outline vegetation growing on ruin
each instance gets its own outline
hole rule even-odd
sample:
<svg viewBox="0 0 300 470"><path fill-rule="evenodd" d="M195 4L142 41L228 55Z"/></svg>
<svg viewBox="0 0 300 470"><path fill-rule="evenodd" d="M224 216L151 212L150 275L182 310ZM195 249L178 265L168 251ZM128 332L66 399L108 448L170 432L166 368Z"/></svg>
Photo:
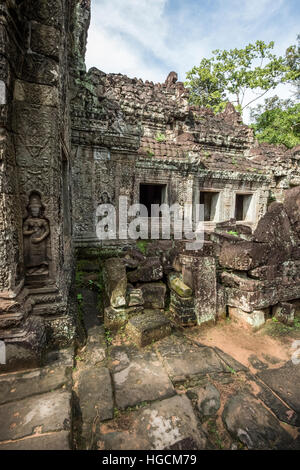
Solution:
<svg viewBox="0 0 300 470"><path fill-rule="evenodd" d="M269 99L266 99L263 105L259 105L251 111L251 116L255 123L250 126L254 129L255 135L259 142L266 142L272 144L282 144L289 148L293 147L300 144L300 104L294 104L292 100L281 100L277 95Z"/></svg>
<svg viewBox="0 0 300 470"><path fill-rule="evenodd" d="M158 132L155 138L156 141L159 142L164 142L166 141L166 137L165 134L161 133Z"/></svg>
<svg viewBox="0 0 300 470"><path fill-rule="evenodd" d="M147 254L148 242L147 240L138 240L136 244L137 247L142 254L145 255Z"/></svg>
<svg viewBox="0 0 300 470"><path fill-rule="evenodd" d="M190 91L190 99L192 103L206 107L211 108L216 112L224 110L227 102L232 102L238 111L242 112L247 107L279 84L295 80L299 77L300 72L292 66L287 57L277 56L271 52L275 46L273 41L268 44L259 40L252 44L247 44L244 49L216 50L212 51L213 58L203 58L198 66L193 67L187 74L187 80L186 85ZM247 93L250 89L257 94L255 98L247 99Z"/></svg>
<svg viewBox="0 0 300 470"><path fill-rule="evenodd" d="M251 109L252 127L259 142L266 142L272 144L282 144L289 148L300 144L300 35L297 36L297 44L288 47L284 56L277 56L272 52L274 45L273 41L268 44L258 40L253 44L249 44L242 49L218 50L212 51L212 58L202 58L199 66L195 66L188 72L186 85L190 92L190 101L194 104L213 109L216 113L224 110L227 103L231 102L239 112L243 113L243 110L265 95L268 91L273 90L280 84L294 88L293 98L286 100L282 100L276 96L265 99L264 103Z"/></svg>

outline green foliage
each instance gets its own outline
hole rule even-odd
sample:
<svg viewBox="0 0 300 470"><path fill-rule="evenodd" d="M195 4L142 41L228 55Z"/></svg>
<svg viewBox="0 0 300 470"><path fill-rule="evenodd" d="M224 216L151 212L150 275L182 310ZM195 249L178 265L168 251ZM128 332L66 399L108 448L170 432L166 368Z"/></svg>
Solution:
<svg viewBox="0 0 300 470"><path fill-rule="evenodd" d="M290 46L286 51L286 62L289 66L297 75L295 79L296 80L291 80L291 82L295 89L295 98L298 102L300 99L300 72L299 74L300 68L300 33L297 37L297 44Z"/></svg>
<svg viewBox="0 0 300 470"><path fill-rule="evenodd" d="M227 368L231 374L236 375L237 373L235 369L229 366L227 366Z"/></svg>
<svg viewBox="0 0 300 470"><path fill-rule="evenodd" d="M235 231L228 231L227 233L234 236L238 236L238 233Z"/></svg>
<svg viewBox="0 0 300 470"><path fill-rule="evenodd" d="M76 271L75 276L75 283L77 287L81 287L83 282L83 277L84 273L81 271Z"/></svg>
<svg viewBox="0 0 300 470"><path fill-rule="evenodd" d="M166 140L166 136L162 133L157 133L156 137L155 138L156 141L159 142L165 142Z"/></svg>
<svg viewBox="0 0 300 470"><path fill-rule="evenodd" d="M142 254L145 255L147 254L148 241L144 240L138 240L136 244L137 247Z"/></svg>
<svg viewBox="0 0 300 470"><path fill-rule="evenodd" d="M109 346L111 344L113 340L111 332L109 329L105 329L105 334L106 340Z"/></svg>
<svg viewBox="0 0 300 470"><path fill-rule="evenodd" d="M186 85L190 91L190 99L192 103L206 107L211 108L216 112L222 111L225 107L228 101L232 102L235 106L237 110L241 112L254 101L258 99L265 94L268 90L273 89L280 83L296 80L299 75L299 71L295 70L287 60L286 57L277 56L271 52L274 47L274 41L267 44L259 40L252 44L248 44L244 49L216 50L212 52L213 56L211 59L203 58L198 66L193 67L186 75L187 79ZM248 90L252 90L258 93L257 97L245 103L245 95Z"/></svg>
<svg viewBox="0 0 300 470"><path fill-rule="evenodd" d="M275 96L269 99L266 99L264 104L258 106L251 111L251 117L255 122L250 126L254 129L255 135L259 142L266 142L272 144L282 144L289 148L293 147L300 144L300 104L295 104L290 100L282 100Z"/></svg>
<svg viewBox="0 0 300 470"><path fill-rule="evenodd" d="M150 157L154 156L154 152L153 152L149 149L147 147L146 152L149 157Z"/></svg>

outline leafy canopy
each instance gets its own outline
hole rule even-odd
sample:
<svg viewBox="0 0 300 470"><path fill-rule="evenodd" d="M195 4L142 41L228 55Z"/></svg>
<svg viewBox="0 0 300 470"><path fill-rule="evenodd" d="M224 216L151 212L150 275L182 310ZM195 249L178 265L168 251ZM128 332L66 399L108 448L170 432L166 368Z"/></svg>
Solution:
<svg viewBox="0 0 300 470"><path fill-rule="evenodd" d="M297 37L297 44L290 46L286 51L286 62L291 69L291 70L295 72L295 78L291 82L295 89L295 91L294 96L296 100L300 100L300 45L300 33Z"/></svg>
<svg viewBox="0 0 300 470"><path fill-rule="evenodd" d="M300 144L300 103L296 104L291 100L282 100L277 96L265 100L264 105L259 105L255 108L251 110L251 117L256 122L250 126L254 129L256 138L261 142L267 142L271 144L283 144L289 148L293 147Z"/></svg>
<svg viewBox="0 0 300 470"><path fill-rule="evenodd" d="M286 57L277 56L271 52L274 47L274 41L267 44L259 40L252 44L248 44L244 49L216 50L212 52L213 56L211 59L203 58L198 67L194 67L186 74L187 80L186 85L190 92L190 99L193 104L211 108L216 112L222 111L228 101L232 102L240 113L253 102L260 98L271 89L273 89L280 83L297 80L295 79L300 76L299 68L292 66L292 58L289 63ZM246 93L249 89L257 93L256 97L245 103Z"/></svg>

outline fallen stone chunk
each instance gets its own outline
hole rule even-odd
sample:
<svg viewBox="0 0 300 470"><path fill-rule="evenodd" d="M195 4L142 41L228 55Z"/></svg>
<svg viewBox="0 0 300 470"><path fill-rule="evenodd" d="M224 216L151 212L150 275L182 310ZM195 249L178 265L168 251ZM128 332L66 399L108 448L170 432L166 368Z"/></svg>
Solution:
<svg viewBox="0 0 300 470"><path fill-rule="evenodd" d="M190 450L195 449L201 450L206 448L207 444L207 440L199 425L190 401L185 395L178 395L158 402L139 412L134 416L129 429L119 432L103 432L98 443L103 448L111 450L160 450L172 448L172 446L185 442L185 450Z"/></svg>
<svg viewBox="0 0 300 470"><path fill-rule="evenodd" d="M267 257L267 250L268 246L267 243L257 243L244 241L233 244L226 242L222 245L219 260L221 266L234 269L243 271L247 271L255 268L263 264Z"/></svg>
<svg viewBox="0 0 300 470"><path fill-rule="evenodd" d="M260 280L270 280L275 279L281 275L281 266L273 264L274 265L262 266L258 267L249 271L249 276Z"/></svg>
<svg viewBox="0 0 300 470"><path fill-rule="evenodd" d="M0 441L15 440L32 434L36 428L40 432L45 433L53 431L70 430L71 418L71 393L67 391L55 391L52 392L24 399L19 401L6 404L0 406Z"/></svg>
<svg viewBox="0 0 300 470"><path fill-rule="evenodd" d="M148 401L152 401L169 397L175 394L175 391L171 382L165 370L159 360L157 359L141 359L133 360L122 370L113 374L113 378L115 390L115 397L117 408L124 409L130 406L134 406L142 402Z"/></svg>
<svg viewBox="0 0 300 470"><path fill-rule="evenodd" d="M112 330L117 330L126 324L130 315L139 313L143 310L143 306L133 306L135 307L121 308L117 308L109 307L105 308L104 313L104 324L105 328Z"/></svg>
<svg viewBox="0 0 300 470"><path fill-rule="evenodd" d="M288 325L293 325L295 317L296 307L294 304L283 302L281 302L272 308L272 315L280 321Z"/></svg>
<svg viewBox="0 0 300 470"><path fill-rule="evenodd" d="M79 436L80 448L87 449L92 447L93 443L93 435L94 429L93 425L98 421L101 422L101 421L113 418L113 410L114 410L112 389L110 373L108 369L104 367L90 367L81 370L79 373L78 382L78 389L77 391L80 410L82 418L82 424L81 435Z"/></svg>
<svg viewBox="0 0 300 470"><path fill-rule="evenodd" d="M210 383L208 383L201 387L197 387L192 389L188 392L188 396L190 395L194 397L197 401L197 407L202 417L203 416L212 416L216 414L220 407L220 394L218 390L215 386Z"/></svg>
<svg viewBox="0 0 300 470"><path fill-rule="evenodd" d="M130 337L138 346L143 347L153 342L163 338L171 333L171 325L168 319L162 314L160 310L148 310L146 309L143 314L135 316L129 320L126 328L128 333Z"/></svg>
<svg viewBox="0 0 300 470"><path fill-rule="evenodd" d="M110 330L116 330L120 328L126 324L128 320L128 316L127 309L125 308L121 308L117 309L112 307L108 307L104 309L104 322L105 328L109 329Z"/></svg>
<svg viewBox="0 0 300 470"><path fill-rule="evenodd" d="M158 308L159 309L164 309L165 304L166 286L163 282L153 282L152 283L148 283L141 285L141 289L143 294L144 302L144 307L147 308L154 309Z"/></svg>
<svg viewBox="0 0 300 470"><path fill-rule="evenodd" d="M188 286L182 281L179 276L173 273L170 273L168 277L168 281L170 289L174 291L181 297L187 298L192 296L192 289Z"/></svg>
<svg viewBox="0 0 300 470"><path fill-rule="evenodd" d="M259 220L256 230L254 232L254 240L260 243L266 243L270 245L270 249L266 251L267 258L268 262L265 264L273 263L277 263L290 258L292 252L293 242L293 233L289 219L282 203L274 202L268 207L267 213Z"/></svg>
<svg viewBox="0 0 300 470"><path fill-rule="evenodd" d="M175 315L177 320L179 320L182 324L191 325L196 324L197 320L195 308L195 298L191 297L184 298L179 296L175 291L171 291L170 296L170 309Z"/></svg>
<svg viewBox="0 0 300 470"><path fill-rule="evenodd" d="M297 186L293 188L285 191L285 197L283 205L293 229L300 238L300 187Z"/></svg>
<svg viewBox="0 0 300 470"><path fill-rule="evenodd" d="M250 327L254 330L256 330L262 326L265 322L265 315L269 313L269 309L259 310L254 310L248 313L239 308L228 307L229 317L240 323L245 326Z"/></svg>
<svg viewBox="0 0 300 470"><path fill-rule="evenodd" d="M240 392L230 398L226 404L222 416L223 421L231 435L236 439L240 440L244 444L250 449L286 449L290 444L292 440L291 436L281 427L279 421L257 400L249 393Z"/></svg>
<svg viewBox="0 0 300 470"><path fill-rule="evenodd" d="M150 257L141 262L141 263L136 270L128 273L128 278L129 282L147 282L156 281L162 279L163 275L163 268L160 261L159 257Z"/></svg>
<svg viewBox="0 0 300 470"><path fill-rule="evenodd" d="M3 443L0 442L0 451L5 450L15 451L24 450L45 450L49 451L54 450L71 450L70 443L70 433L67 431L54 432L56 433L36 435L25 439Z"/></svg>
<svg viewBox="0 0 300 470"><path fill-rule="evenodd" d="M130 306L143 305L144 303L143 293L141 288L130 288L129 287L127 297L128 295L128 304L129 308Z"/></svg>
<svg viewBox="0 0 300 470"><path fill-rule="evenodd" d="M119 258L109 258L104 263L104 272L105 286L106 292L110 302L111 306L116 308L121 307L126 305L126 296L127 282L126 269L123 260Z"/></svg>

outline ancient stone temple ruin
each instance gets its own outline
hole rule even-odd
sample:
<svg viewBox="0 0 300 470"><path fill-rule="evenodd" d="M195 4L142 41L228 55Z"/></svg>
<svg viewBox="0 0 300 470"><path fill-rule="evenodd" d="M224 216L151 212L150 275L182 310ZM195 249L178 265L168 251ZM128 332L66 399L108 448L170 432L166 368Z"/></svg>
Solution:
<svg viewBox="0 0 300 470"><path fill-rule="evenodd" d="M1 211L0 222L0 339L6 350L6 360L0 370L11 371L43 366L52 351L84 343L85 332L97 321L112 333L124 329L133 343L141 348L170 335L175 327L212 324L227 316L255 330L271 317L290 325L299 313L300 303L300 149L258 143L233 106L228 104L225 111L216 115L210 110L189 105L188 91L172 71L163 83L155 83L118 74L107 74L95 68L86 71L84 61L90 14L90 0L9 1L0 4L0 103L1 107L0 170ZM162 234L159 240L151 240L151 235L136 241L125 236L103 241L97 237L96 228L99 218L97 211L99 204L110 203L117 209L121 195L129 204L142 203L148 208L153 204L204 204L205 241L200 250L189 250L187 239L175 239L172 225L169 239Z"/></svg>

